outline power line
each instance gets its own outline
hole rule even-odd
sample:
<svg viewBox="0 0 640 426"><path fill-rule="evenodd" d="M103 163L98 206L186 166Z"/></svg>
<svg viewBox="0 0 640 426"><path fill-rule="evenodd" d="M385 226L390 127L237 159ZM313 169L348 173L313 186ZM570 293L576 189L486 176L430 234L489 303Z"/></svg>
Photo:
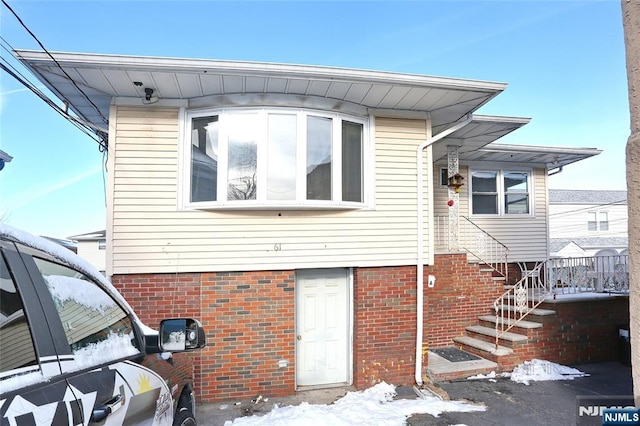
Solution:
<svg viewBox="0 0 640 426"><path fill-rule="evenodd" d="M565 211L549 214L549 216L558 216L577 212L586 211L597 209L608 206L621 204L627 202L627 198L621 200L607 203L599 204L592 204L587 207L585 207L573 210ZM555 203L549 202L549 206L554 205L558 205ZM564 202L563 204L576 204L574 203Z"/></svg>
<svg viewBox="0 0 640 426"><path fill-rule="evenodd" d="M106 148L102 138L96 139L87 129L87 124L70 115L56 104L43 93L29 82L25 80L6 65L4 63L0 63L0 68L6 72L17 81L23 85L41 99L55 111L61 115L84 133L94 140L99 144L101 152L105 150ZM97 133L100 131L96 129L91 129L92 132ZM6 62L5 58L0 58L1 59Z"/></svg>
<svg viewBox="0 0 640 426"><path fill-rule="evenodd" d="M81 120L69 114L52 101L48 97L25 78L18 73L12 72L9 68L1 64L3 70L34 93L60 114L74 124L95 133L101 140L97 140L101 152L108 150L108 138L105 132L90 124L89 120ZM75 81L64 69L61 65L45 47L42 43L8 4L5 0L1 0L5 7L10 11L20 24L38 44L41 48L51 59L73 85L97 112L105 124L108 124L108 118L104 116L98 107L78 85ZM67 105L72 103L60 94L58 94ZM13 50L12 46L3 38L2 40ZM88 135L87 130L82 130Z"/></svg>

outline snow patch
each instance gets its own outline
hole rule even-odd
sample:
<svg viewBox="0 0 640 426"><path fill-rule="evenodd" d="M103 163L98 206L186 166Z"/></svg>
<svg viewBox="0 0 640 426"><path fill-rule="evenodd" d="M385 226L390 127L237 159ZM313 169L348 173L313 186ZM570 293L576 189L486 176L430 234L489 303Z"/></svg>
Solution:
<svg viewBox="0 0 640 426"><path fill-rule="evenodd" d="M363 425L370 426L401 426L406 424L406 419L409 415L427 413L437 417L443 412L452 411L484 411L487 407L456 401L442 401L438 398L434 397L394 400L396 395L395 386L382 382L368 389L357 392L350 392L331 405L315 405L304 402L298 406L274 407L272 411L262 416L241 417L225 423L225 426L237 425L282 426L290 425L343 426Z"/></svg>
<svg viewBox="0 0 640 426"><path fill-rule="evenodd" d="M585 377L590 375L573 368L564 366L548 361L534 359L530 361L526 361L522 364L514 368L511 374L511 380L520 383L527 385L532 381L570 380L572 380L577 377Z"/></svg>

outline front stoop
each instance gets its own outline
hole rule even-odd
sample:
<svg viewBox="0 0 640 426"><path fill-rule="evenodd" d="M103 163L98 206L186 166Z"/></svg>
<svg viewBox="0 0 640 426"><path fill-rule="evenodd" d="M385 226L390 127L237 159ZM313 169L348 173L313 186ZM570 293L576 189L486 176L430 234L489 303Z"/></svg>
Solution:
<svg viewBox="0 0 640 426"><path fill-rule="evenodd" d="M478 317L478 324L466 327L466 334L453 339L455 346L462 350L481 357L481 360L460 362L450 362L435 354L429 353L428 373L432 381L436 382L464 378L479 374L485 374L492 371L501 372L511 371L515 366L527 360L526 355L533 344L529 342L529 333L541 328L550 317L555 315L555 311L543 309L534 309L527 319L519 322L508 332L500 336L497 348L495 342L496 332L495 325L498 320L495 315L484 315Z"/></svg>
<svg viewBox="0 0 640 426"><path fill-rule="evenodd" d="M494 362L484 359L468 361L452 362L430 351L428 353L428 363L427 374L430 380L434 383L459 379L470 377L479 374L486 374L496 370L499 365Z"/></svg>

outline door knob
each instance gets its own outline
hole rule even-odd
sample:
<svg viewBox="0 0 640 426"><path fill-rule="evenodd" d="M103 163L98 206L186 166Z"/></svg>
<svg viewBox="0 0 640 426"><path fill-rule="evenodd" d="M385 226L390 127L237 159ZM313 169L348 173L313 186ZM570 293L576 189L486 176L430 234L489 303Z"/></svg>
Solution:
<svg viewBox="0 0 640 426"><path fill-rule="evenodd" d="M297 340L301 340L302 339L301 335L297 335Z"/></svg>

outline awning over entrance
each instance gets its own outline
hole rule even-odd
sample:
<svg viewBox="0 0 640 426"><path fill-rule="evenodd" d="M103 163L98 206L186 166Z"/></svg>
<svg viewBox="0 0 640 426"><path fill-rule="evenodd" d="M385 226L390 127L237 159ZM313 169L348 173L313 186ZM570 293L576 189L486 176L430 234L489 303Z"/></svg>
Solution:
<svg viewBox="0 0 640 426"><path fill-rule="evenodd" d="M585 148L542 146L499 144L493 142L530 122L529 118L477 115L473 115L470 123L439 141L433 145L433 156L434 162L447 162L447 146L457 146L458 161L469 162L475 161L511 163L527 163L533 166L544 167L551 170L600 154L601 150L593 148Z"/></svg>

